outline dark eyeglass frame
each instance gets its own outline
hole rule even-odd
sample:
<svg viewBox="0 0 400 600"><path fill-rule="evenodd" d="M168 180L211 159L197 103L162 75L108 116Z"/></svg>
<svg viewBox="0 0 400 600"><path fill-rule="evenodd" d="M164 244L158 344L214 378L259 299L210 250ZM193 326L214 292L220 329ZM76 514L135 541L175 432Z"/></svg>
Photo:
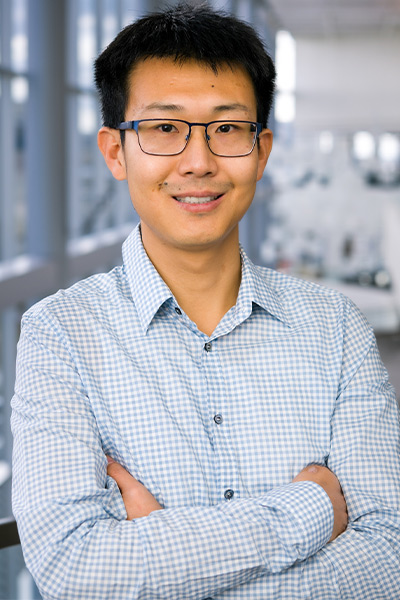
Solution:
<svg viewBox="0 0 400 600"><path fill-rule="evenodd" d="M118 126L116 129L123 131L130 130L134 130L138 137L138 142L141 149L146 154L154 156L175 156L181 154L185 149L190 139L192 127L197 126L201 126L205 128L205 137L209 150L216 156L232 158L248 156L253 150L263 127L262 123L253 121L229 119L225 120L215 120L207 123L195 122L189 122L181 119L153 118L144 119L122 122ZM189 126L189 132L186 138L186 142L182 150L178 152L168 153L161 153L148 152L143 149L140 143L140 137L138 132L139 124L142 122L157 121L164 121L168 122L169 121L184 123ZM256 127L252 149L244 154L232 155L225 155L214 153L209 144L210 136L208 135L207 128L216 123L226 124L233 123L247 123Z"/></svg>

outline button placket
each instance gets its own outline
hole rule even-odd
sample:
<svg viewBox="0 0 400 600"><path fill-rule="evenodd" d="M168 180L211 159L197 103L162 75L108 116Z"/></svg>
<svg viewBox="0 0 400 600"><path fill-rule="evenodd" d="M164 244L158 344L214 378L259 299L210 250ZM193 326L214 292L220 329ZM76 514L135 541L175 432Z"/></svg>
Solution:
<svg viewBox="0 0 400 600"><path fill-rule="evenodd" d="M209 417L212 428L209 433L215 456L216 480L219 490L217 496L219 500L230 500L238 493L239 487L239 478L238 465L236 460L235 449L230 438L229 425L224 414L224 410L229 394L219 355L219 345L216 340L203 342L203 355L202 362L204 366L204 373L207 383L207 394Z"/></svg>

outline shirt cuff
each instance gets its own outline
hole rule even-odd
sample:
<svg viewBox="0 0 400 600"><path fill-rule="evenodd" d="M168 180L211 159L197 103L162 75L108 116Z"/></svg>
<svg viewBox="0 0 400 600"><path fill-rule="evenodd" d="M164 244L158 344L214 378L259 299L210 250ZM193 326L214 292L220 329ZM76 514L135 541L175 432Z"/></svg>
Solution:
<svg viewBox="0 0 400 600"><path fill-rule="evenodd" d="M333 507L328 495L319 484L309 481L292 483L273 489L265 496L258 499L258 503L268 510L270 519L276 532L287 552L291 552L293 562L304 560L314 554L327 544L332 534L334 519Z"/></svg>

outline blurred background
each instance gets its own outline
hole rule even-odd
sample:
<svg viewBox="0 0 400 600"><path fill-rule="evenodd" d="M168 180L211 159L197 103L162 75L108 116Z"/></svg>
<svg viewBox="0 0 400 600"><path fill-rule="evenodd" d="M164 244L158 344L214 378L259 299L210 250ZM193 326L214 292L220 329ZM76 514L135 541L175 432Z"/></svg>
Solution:
<svg viewBox="0 0 400 600"><path fill-rule="evenodd" d="M400 389L400 0L209 0L210 5L229 11L255 25L277 63L278 79L276 102L270 125L275 137L273 152L252 206L241 225L241 242L255 262L341 290L358 304L375 329L380 350L394 385ZM116 182L107 171L96 145L96 133L101 124L92 73L93 59L124 26L148 11L160 8L166 3L161 0L0 0L0 518L11 515L11 467L10 400L14 387L16 349L21 315L33 302L92 273L110 269L121 261L121 244L138 219L132 208L125 183ZM0 599L27 600L40 597L24 565L20 546L0 551Z"/></svg>

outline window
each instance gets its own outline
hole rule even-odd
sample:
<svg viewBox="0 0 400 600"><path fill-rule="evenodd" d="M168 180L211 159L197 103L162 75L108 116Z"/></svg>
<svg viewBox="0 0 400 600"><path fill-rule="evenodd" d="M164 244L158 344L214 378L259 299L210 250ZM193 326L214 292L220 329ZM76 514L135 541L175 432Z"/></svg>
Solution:
<svg viewBox="0 0 400 600"><path fill-rule="evenodd" d="M16 0L11 3L1 2L0 7L0 126L1 133L0 140L0 260L16 257L26 251L27 225L27 213L26 190L27 180L26 141L26 132L27 106L29 95L28 62L27 0Z"/></svg>

